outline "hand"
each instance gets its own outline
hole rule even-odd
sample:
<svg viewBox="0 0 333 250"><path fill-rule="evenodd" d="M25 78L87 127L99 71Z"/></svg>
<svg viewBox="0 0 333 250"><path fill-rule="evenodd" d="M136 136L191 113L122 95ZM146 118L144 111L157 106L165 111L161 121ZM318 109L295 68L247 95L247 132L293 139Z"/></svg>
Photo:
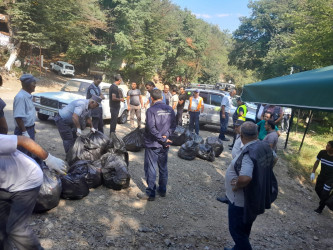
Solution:
<svg viewBox="0 0 333 250"><path fill-rule="evenodd" d="M120 98L120 101L123 102L124 102L124 98Z"/></svg>
<svg viewBox="0 0 333 250"><path fill-rule="evenodd" d="M131 108L128 104L127 110L128 109L129 112Z"/></svg>
<svg viewBox="0 0 333 250"><path fill-rule="evenodd" d="M53 156L49 153L47 158L44 160L46 164L49 168L50 169L54 170L60 174L65 175L68 168L68 167L67 163L60 159Z"/></svg>
<svg viewBox="0 0 333 250"><path fill-rule="evenodd" d="M314 181L315 179L315 173L311 173L310 178L311 181Z"/></svg>
<svg viewBox="0 0 333 250"><path fill-rule="evenodd" d="M92 127L91 130L92 133L95 133L96 131L96 129Z"/></svg>
<svg viewBox="0 0 333 250"><path fill-rule="evenodd" d="M76 134L78 137L82 135L82 132L80 128L77 128L77 130Z"/></svg>
<svg viewBox="0 0 333 250"><path fill-rule="evenodd" d="M23 131L25 132L22 132L22 135L26 137L30 138L30 136L27 131Z"/></svg>
<svg viewBox="0 0 333 250"><path fill-rule="evenodd" d="M226 117L225 114L222 114L222 118L225 118Z"/></svg>

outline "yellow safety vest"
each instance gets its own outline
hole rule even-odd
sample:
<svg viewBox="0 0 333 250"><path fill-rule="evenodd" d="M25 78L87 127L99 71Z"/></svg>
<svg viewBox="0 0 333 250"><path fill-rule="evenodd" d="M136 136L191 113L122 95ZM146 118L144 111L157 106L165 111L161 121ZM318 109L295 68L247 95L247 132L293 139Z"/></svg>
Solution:
<svg viewBox="0 0 333 250"><path fill-rule="evenodd" d="M239 110L242 106L244 113L243 111L243 115L242 116L238 116L238 119L241 120L246 121L247 108L245 104L241 105L237 108L237 115L239 115Z"/></svg>

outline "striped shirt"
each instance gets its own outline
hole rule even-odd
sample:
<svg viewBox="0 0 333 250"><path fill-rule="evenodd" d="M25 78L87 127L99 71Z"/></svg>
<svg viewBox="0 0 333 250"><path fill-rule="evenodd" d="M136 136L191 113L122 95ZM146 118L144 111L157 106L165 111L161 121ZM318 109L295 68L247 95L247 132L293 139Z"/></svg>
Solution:
<svg viewBox="0 0 333 250"><path fill-rule="evenodd" d="M331 179L333 179L333 156L329 156L326 150L322 150L318 153L317 158L317 160L321 161L321 170L320 175L326 179L326 178Z"/></svg>

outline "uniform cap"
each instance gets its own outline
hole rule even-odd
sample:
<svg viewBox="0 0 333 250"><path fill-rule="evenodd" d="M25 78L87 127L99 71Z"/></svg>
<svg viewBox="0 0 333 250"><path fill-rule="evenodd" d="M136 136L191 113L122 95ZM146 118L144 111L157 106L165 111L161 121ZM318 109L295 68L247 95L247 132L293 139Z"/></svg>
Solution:
<svg viewBox="0 0 333 250"><path fill-rule="evenodd" d="M32 75L30 74L24 74L20 77L20 81L23 83L27 83L26 84L39 81L39 80Z"/></svg>
<svg viewBox="0 0 333 250"><path fill-rule="evenodd" d="M195 89L194 92L200 93L200 90L199 89Z"/></svg>
<svg viewBox="0 0 333 250"><path fill-rule="evenodd" d="M99 104L101 104L102 100L102 98L98 96L94 95L92 95L91 99L95 101Z"/></svg>

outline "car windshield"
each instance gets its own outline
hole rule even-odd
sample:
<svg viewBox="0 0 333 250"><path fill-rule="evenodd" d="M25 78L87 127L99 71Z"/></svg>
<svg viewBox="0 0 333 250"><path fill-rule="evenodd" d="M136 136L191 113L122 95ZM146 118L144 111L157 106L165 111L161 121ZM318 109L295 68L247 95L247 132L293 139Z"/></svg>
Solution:
<svg viewBox="0 0 333 250"><path fill-rule="evenodd" d="M69 65L65 66L65 69L73 70L74 69L73 66L67 66Z"/></svg>
<svg viewBox="0 0 333 250"><path fill-rule="evenodd" d="M71 80L66 83L66 85L60 90L62 91L74 93L86 94L87 89L91 83L83 82L72 80Z"/></svg>

